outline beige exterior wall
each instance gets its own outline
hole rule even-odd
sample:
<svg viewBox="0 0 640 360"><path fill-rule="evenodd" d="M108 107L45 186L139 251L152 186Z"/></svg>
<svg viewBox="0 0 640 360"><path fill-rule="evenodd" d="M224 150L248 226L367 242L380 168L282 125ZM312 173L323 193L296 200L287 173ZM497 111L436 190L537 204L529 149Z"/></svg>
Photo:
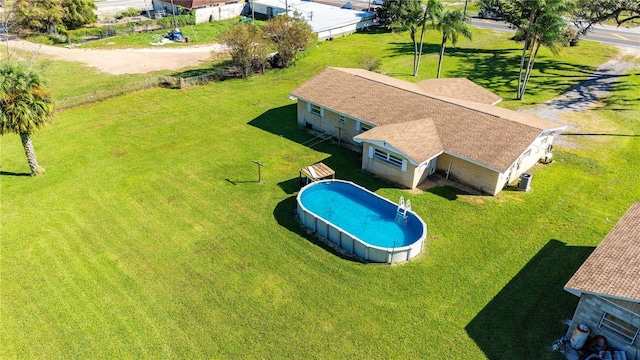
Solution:
<svg viewBox="0 0 640 360"><path fill-rule="evenodd" d="M341 141L344 141L361 146L353 141L353 137L359 134L358 121L355 119L345 116L343 122L340 121L340 114L324 108L322 108L322 116L315 115L309 111L309 103L299 99L297 106L297 120L299 125L308 127L310 124L314 130L329 134L337 138L339 136Z"/></svg>
<svg viewBox="0 0 640 360"><path fill-rule="evenodd" d="M387 149L381 148L368 143L363 143L362 168L381 177L408 188L413 188L417 186L417 182L420 178L418 168L410 163L405 159L406 172L401 168L374 157L370 157L370 148L377 148L385 152L390 153L402 157L399 154L391 152Z"/></svg>
<svg viewBox="0 0 640 360"><path fill-rule="evenodd" d="M449 170L451 164L449 177L478 189L489 194L494 195L503 189L499 185L500 173L464 160L444 153L438 157L437 165L437 169L445 173Z"/></svg>
<svg viewBox="0 0 640 360"><path fill-rule="evenodd" d="M614 335L605 330L599 328L600 320L605 312L610 313L621 319L640 328L640 314L638 311L639 304L627 301L611 299L606 298L589 294L582 294L572 320L572 322L568 330L567 336L571 337L574 330L578 324L584 324L589 327L591 336L598 335L602 335L606 338L609 345L622 350L629 348L626 355L630 359L635 359L637 355L640 355L640 338L636 338L635 342L631 345L624 343Z"/></svg>
<svg viewBox="0 0 640 360"><path fill-rule="evenodd" d="M460 182L471 186L491 195L496 195L507 185L518 180L521 174L526 172L547 155L547 148L552 144L555 133L548 132L539 136L510 168L505 173L501 173L448 154L441 154L437 159L436 169L446 173L451 163L450 177ZM359 146L361 145L354 142L352 138L360 133L359 120L345 116L344 121L340 121L340 114L321 107L321 115L310 113L310 104L299 98L297 105L298 124L330 135L346 142ZM362 163L362 168L396 183L409 188L414 188L428 177L428 167L413 165L407 162L406 171L402 171L398 167L368 156L369 148L372 144L364 144ZM381 148L384 152L389 152L389 150Z"/></svg>

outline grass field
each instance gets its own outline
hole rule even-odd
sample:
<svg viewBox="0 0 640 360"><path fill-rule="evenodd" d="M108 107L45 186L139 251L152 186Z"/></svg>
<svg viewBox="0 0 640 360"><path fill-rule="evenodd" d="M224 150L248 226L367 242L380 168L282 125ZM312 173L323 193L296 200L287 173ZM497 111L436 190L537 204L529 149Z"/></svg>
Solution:
<svg viewBox="0 0 640 360"><path fill-rule="evenodd" d="M438 188L416 195L359 171L360 155L328 142L309 148L310 135L295 125L295 105L286 94L326 66L356 66L364 54L377 54L388 74L410 80L411 59L407 34L360 34L318 45L294 67L243 80L215 83L186 90L152 89L57 114L56 123L32 136L39 159L47 171L42 177L30 178L18 136L0 137L1 245L1 358L303 358L562 359L548 347L567 330L561 321L571 317L578 299L561 290L565 282L635 200L639 200L640 142L637 137L596 137L576 139L576 147L556 147L554 164L534 167L531 193L504 191L498 197L470 196L451 188ZM422 256L401 266L367 265L341 258L302 229L294 218L298 167L324 160L343 179L352 180L394 201L404 195L428 224L429 234ZM445 76L467 76L508 98L513 91L513 59L517 57L517 45L500 34L478 33L474 45L462 41L444 61ZM527 103L551 98L585 77L607 58L606 47L584 42L556 59L543 52ZM594 112L584 126L627 134L640 134L640 74L625 76L604 108ZM434 76L436 55L430 47L419 78ZM72 85L78 71L61 78L51 71L50 80ZM254 158L266 164L262 172L264 183L258 185ZM67 91L62 83L54 86L56 93ZM506 99L512 108L521 103Z"/></svg>

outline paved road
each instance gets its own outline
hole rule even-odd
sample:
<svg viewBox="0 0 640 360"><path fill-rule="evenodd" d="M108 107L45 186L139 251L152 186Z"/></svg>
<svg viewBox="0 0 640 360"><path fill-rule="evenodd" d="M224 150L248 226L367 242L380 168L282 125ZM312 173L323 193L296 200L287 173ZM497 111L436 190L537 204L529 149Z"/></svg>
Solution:
<svg viewBox="0 0 640 360"><path fill-rule="evenodd" d="M617 46L630 47L635 47L640 49L640 28L632 29L619 29L608 27L595 27L586 35L581 36L581 39L590 40ZM488 28L503 31L515 31L503 22L495 21L474 17L472 20L472 25L481 28ZM366 0L349 0L354 8L359 10L367 7L370 1ZM314 0L317 2L340 7L345 4L348 0Z"/></svg>
<svg viewBox="0 0 640 360"><path fill-rule="evenodd" d="M630 47L634 47L640 49L640 29L634 29L622 30L606 27L595 27L586 35L581 36L581 39L590 40L617 46ZM503 22L477 18L472 18L472 25L481 28L486 28L503 31L515 31Z"/></svg>

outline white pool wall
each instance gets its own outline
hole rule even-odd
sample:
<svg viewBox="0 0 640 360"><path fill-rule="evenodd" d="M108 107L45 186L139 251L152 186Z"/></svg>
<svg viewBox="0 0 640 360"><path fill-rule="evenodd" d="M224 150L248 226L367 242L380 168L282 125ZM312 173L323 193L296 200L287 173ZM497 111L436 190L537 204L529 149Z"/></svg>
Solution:
<svg viewBox="0 0 640 360"><path fill-rule="evenodd" d="M370 244L362 240L305 208L301 201L301 195L305 189L325 183L334 182L342 182L358 188L363 191L371 195L379 198L396 206L393 202L352 182L341 180L324 180L309 184L300 191L297 197L297 213L299 218L302 223L314 232L327 239L349 252L367 261L383 263L395 263L408 261L419 254L423 249L424 244L427 234L427 227L423 220L414 212L410 211L422 225L422 235L418 240L407 246L392 248L381 247Z"/></svg>

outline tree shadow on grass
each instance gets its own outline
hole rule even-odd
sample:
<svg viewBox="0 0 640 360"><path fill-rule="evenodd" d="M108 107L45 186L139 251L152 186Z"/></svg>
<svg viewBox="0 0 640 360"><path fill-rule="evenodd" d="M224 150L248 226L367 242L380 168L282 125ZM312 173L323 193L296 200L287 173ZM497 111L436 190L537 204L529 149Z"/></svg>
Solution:
<svg viewBox="0 0 640 360"><path fill-rule="evenodd" d="M519 68L521 47L498 49L484 49L449 46L445 48L445 55L443 63L447 77L462 77L467 78L484 87L495 92L503 92L502 96L507 98L503 89L513 89L514 96L516 87ZM565 62L558 58L551 58L544 56L540 56L534 67L534 73L531 77L530 84L527 90L529 95L534 95L551 90L558 93L563 93L572 89L595 71L596 67L572 64ZM392 42L392 56L407 56L413 54L413 44L409 42ZM440 50L440 44L423 44L423 55L438 54ZM447 58L457 58L457 67L452 69L446 67ZM567 72L578 73L578 75L566 76ZM394 76L402 76L411 74L388 74Z"/></svg>
<svg viewBox="0 0 640 360"><path fill-rule="evenodd" d="M178 71L171 74L171 76L179 78L186 78L205 75L211 74L215 74L233 65L232 60L227 60L213 63L209 66L197 68L187 69L182 71Z"/></svg>
<svg viewBox="0 0 640 360"><path fill-rule="evenodd" d="M544 359L549 357L551 352L550 347L553 341L566 335L567 327L562 320L571 318L579 299L563 290L566 283L594 249L593 247L569 246L559 240L551 239L520 271L477 315L465 328L467 332L490 360L513 359Z"/></svg>
<svg viewBox="0 0 640 360"><path fill-rule="evenodd" d="M291 196L277 204L274 210L273 214L278 224L305 239L324 250L346 260L360 262L364 261L358 257L340 250L336 246L332 246L330 242L327 240L322 239L301 223L298 219L296 210L297 206L296 196Z"/></svg>
<svg viewBox="0 0 640 360"><path fill-rule="evenodd" d="M486 88L495 92L503 92L502 97L509 98L504 93L505 89L513 89L513 95L515 95L517 83L520 59L520 55L512 49L489 50L458 48L452 48L448 55L459 59L457 69L447 70L447 75L453 77L465 77ZM535 95L546 92L563 93L570 90L594 72L597 68L590 66L578 65L569 63L553 58L541 56L535 64L534 71L527 89L528 95ZM566 72L577 73L578 75L567 76Z"/></svg>

